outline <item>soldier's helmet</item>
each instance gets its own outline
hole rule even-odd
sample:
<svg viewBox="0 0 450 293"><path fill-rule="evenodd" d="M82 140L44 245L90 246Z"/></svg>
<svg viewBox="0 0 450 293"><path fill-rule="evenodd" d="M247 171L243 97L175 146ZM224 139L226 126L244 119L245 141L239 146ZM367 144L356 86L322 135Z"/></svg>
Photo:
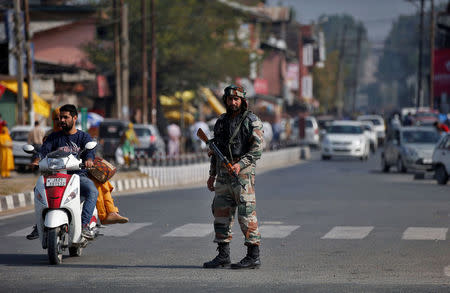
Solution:
<svg viewBox="0 0 450 293"><path fill-rule="evenodd" d="M224 93L222 98L225 105L226 103L226 98L229 96L235 96L239 97L243 100L245 100L245 98L246 92L242 86L230 85L224 89Z"/></svg>

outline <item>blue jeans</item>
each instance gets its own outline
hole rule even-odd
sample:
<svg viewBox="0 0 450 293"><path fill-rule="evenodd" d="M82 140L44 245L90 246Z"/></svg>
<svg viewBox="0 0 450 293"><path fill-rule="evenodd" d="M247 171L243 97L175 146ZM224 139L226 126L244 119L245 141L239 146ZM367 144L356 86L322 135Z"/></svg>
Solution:
<svg viewBox="0 0 450 293"><path fill-rule="evenodd" d="M89 223L93 214L96 204L98 195L98 191L94 183L84 174L79 174L80 180L80 194L81 200L84 200L83 210L81 215L82 225L90 224Z"/></svg>

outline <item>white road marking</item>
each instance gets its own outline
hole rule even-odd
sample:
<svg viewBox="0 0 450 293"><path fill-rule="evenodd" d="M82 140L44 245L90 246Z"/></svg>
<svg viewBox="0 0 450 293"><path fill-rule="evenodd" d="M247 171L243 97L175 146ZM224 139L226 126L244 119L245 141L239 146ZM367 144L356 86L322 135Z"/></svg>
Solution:
<svg viewBox="0 0 450 293"><path fill-rule="evenodd" d="M261 225L281 225L284 223L280 221L263 221L259 223L261 223Z"/></svg>
<svg viewBox="0 0 450 293"><path fill-rule="evenodd" d="M446 266L444 269L444 272L445 276L450 277L450 266Z"/></svg>
<svg viewBox="0 0 450 293"><path fill-rule="evenodd" d="M373 226L337 226L332 229L325 235L320 239L362 239L366 237L374 228Z"/></svg>
<svg viewBox="0 0 450 293"><path fill-rule="evenodd" d="M402 238L404 240L445 240L448 229L449 228L441 228L421 227L408 227L404 232Z"/></svg>
<svg viewBox="0 0 450 293"><path fill-rule="evenodd" d="M262 238L284 238L288 236L294 231L299 228L301 227L297 225L261 225L259 228L260 233Z"/></svg>
<svg viewBox="0 0 450 293"><path fill-rule="evenodd" d="M173 230L168 233L164 234L163 237L203 237L208 235L209 234L213 233L213 223L207 224L190 223L185 225L184 225Z"/></svg>
<svg viewBox="0 0 450 293"><path fill-rule="evenodd" d="M152 223L128 223L124 224L118 224L105 226L105 228L100 229L100 233L104 235L105 236L118 237L122 237L127 236L139 229L143 228L144 227L152 225Z"/></svg>
<svg viewBox="0 0 450 293"><path fill-rule="evenodd" d="M29 226L29 227L22 229L8 235L6 236L11 237L23 237L29 234L33 230L33 226Z"/></svg>

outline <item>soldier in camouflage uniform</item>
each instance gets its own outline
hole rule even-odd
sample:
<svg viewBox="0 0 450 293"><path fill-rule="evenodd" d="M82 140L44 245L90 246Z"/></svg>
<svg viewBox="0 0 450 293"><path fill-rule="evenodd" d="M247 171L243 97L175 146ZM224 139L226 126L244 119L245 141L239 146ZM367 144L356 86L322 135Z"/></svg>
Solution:
<svg viewBox="0 0 450 293"><path fill-rule="evenodd" d="M260 238L256 214L255 189L255 174L256 162L261 156L263 145L263 128L261 120L253 113L247 110L248 106L245 97L244 88L231 85L225 88L223 98L227 111L218 118L214 128L214 142L222 153L226 156L233 166L234 171L238 174L240 182L230 175L217 156L212 156L207 186L210 191L215 191L215 196L212 205L212 211L215 219L214 223L215 237L214 242L218 243L219 254L211 261L204 263L204 268L228 267L231 263L229 244L232 238L231 228L237 211L240 227L245 237L245 244L247 248L247 254L239 263L231 264L231 268L235 269L250 268L256 268L260 266L259 252ZM240 183L244 183L244 189Z"/></svg>

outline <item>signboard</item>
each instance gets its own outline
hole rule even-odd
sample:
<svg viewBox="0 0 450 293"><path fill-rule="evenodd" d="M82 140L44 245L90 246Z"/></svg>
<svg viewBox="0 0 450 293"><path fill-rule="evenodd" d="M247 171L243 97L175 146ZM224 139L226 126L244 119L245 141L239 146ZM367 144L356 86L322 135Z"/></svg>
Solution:
<svg viewBox="0 0 450 293"><path fill-rule="evenodd" d="M254 82L254 90L256 94L268 95L269 92L268 83L266 79L258 78L256 78Z"/></svg>
<svg viewBox="0 0 450 293"><path fill-rule="evenodd" d="M439 49L435 51L434 64L434 78L433 82L434 88L434 97L442 97L443 95L450 96L450 49Z"/></svg>
<svg viewBox="0 0 450 293"><path fill-rule="evenodd" d="M289 90L298 90L299 69L299 67L298 63L287 63L286 84Z"/></svg>

